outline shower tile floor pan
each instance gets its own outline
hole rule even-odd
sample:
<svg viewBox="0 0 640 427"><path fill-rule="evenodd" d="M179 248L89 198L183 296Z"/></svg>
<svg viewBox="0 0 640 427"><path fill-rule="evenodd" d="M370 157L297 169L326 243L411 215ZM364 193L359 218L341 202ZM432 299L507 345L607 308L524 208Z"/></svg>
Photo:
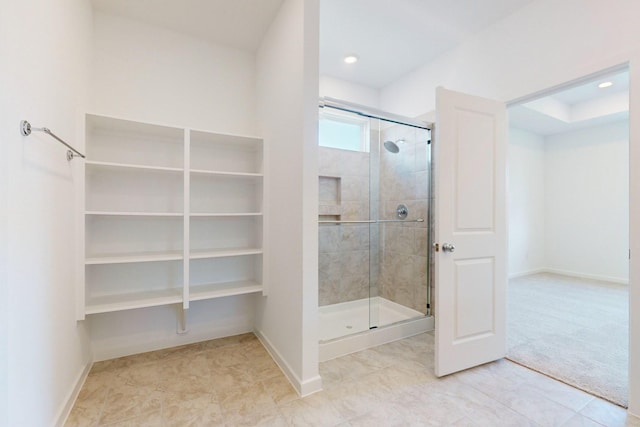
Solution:
<svg viewBox="0 0 640 427"><path fill-rule="evenodd" d="M320 341L326 341L369 330L371 326L381 327L406 320L424 316L424 314L381 297L374 297L319 307Z"/></svg>

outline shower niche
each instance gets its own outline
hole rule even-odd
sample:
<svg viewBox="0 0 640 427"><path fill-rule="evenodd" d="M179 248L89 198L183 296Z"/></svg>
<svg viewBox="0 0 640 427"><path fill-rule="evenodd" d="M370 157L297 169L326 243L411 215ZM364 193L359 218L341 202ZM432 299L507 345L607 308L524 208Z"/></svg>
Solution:
<svg viewBox="0 0 640 427"><path fill-rule="evenodd" d="M341 219L342 210L341 203L341 178L338 176L325 176L319 175L319 215L320 219L329 220L337 220Z"/></svg>
<svg viewBox="0 0 640 427"><path fill-rule="evenodd" d="M320 109L319 186L319 308L321 352L323 343L331 343L352 336L422 318L430 314L429 264L430 230L430 131L427 124L409 120L391 120L328 107Z"/></svg>

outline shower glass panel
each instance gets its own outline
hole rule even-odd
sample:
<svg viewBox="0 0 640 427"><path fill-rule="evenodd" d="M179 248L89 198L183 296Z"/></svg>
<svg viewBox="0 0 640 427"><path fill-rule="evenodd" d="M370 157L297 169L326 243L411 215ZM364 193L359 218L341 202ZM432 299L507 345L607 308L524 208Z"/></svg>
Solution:
<svg viewBox="0 0 640 427"><path fill-rule="evenodd" d="M320 340L326 341L427 315L429 203L430 131L381 119L324 108L320 113L319 162L319 278Z"/></svg>
<svg viewBox="0 0 640 427"><path fill-rule="evenodd" d="M321 322L320 339L325 341L369 329L369 243L369 219L370 145L371 127L368 119L352 113L322 111L319 122L320 145L319 152L319 299Z"/></svg>
<svg viewBox="0 0 640 427"><path fill-rule="evenodd" d="M372 156L371 188L379 192L371 197L372 202L371 212L379 222L371 225L371 234L376 236L375 243L371 244L372 256L377 265L371 266L370 327L380 327L426 315L428 298L428 272L430 160L430 131L406 125L391 123L380 120L379 129L378 156Z"/></svg>

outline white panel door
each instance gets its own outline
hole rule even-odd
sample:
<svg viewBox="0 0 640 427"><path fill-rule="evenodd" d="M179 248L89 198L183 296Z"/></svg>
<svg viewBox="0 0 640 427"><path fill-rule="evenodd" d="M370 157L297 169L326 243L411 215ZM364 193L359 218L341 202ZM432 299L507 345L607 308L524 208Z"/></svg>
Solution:
<svg viewBox="0 0 640 427"><path fill-rule="evenodd" d="M434 151L435 191L435 280L435 335L436 339L435 366L436 375L442 376L504 357L506 349L506 284L507 280L506 257L507 236L506 231L506 109L503 103L437 88L437 101Z"/></svg>

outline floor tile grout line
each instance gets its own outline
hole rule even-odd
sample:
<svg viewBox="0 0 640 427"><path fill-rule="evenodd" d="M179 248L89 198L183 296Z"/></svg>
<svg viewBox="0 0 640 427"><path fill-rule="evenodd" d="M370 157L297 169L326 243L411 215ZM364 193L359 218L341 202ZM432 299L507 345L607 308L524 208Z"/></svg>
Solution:
<svg viewBox="0 0 640 427"><path fill-rule="evenodd" d="M483 395L488 399L497 404L505 408L514 412L535 424L537 425L539 424L535 422L528 417L521 413L510 407L505 403L504 403L490 395L483 390L479 388L474 384L463 383L466 385L472 388Z"/></svg>
<svg viewBox="0 0 640 427"><path fill-rule="evenodd" d="M576 415L586 418L590 421L593 422L599 426L606 427L608 426L604 424L603 424L584 415L578 412ZM571 419L575 417L575 414L574 417L571 418L565 422L561 425L559 426L562 427L564 426L571 421Z"/></svg>
<svg viewBox="0 0 640 427"><path fill-rule="evenodd" d="M573 385L567 383L559 379L553 377L544 373L512 360L506 357L507 360L528 370L534 372L543 376L549 379L560 383L572 388L573 389L578 390L590 396L589 400L585 403L578 409L574 409L569 407L561 402L547 397L539 391L533 390L538 394L578 414L587 406L596 399L601 398L598 396L596 396L589 392L581 389ZM615 403L607 401L610 403L615 404Z"/></svg>
<svg viewBox="0 0 640 427"><path fill-rule="evenodd" d="M589 395L593 398L579 410L581 410L585 407L595 399L600 399L618 407L625 410L628 409L623 406L613 401L601 396L597 395L590 391L581 388L577 386L564 381L549 374L535 369L517 361L510 359L508 356L504 358L511 362L529 370L537 373L546 377L550 379L566 385L574 389L579 390Z"/></svg>

